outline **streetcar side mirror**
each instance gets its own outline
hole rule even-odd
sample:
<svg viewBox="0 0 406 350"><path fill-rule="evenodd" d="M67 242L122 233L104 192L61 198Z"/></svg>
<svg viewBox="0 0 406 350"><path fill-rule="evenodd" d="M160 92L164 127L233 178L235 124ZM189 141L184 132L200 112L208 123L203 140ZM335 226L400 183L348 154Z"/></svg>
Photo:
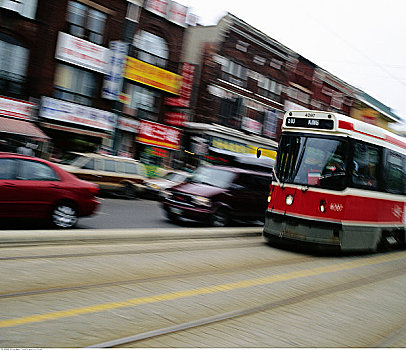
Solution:
<svg viewBox="0 0 406 350"><path fill-rule="evenodd" d="M262 152L261 152L260 148L257 148L257 152L256 155L258 159L260 157Z"/></svg>

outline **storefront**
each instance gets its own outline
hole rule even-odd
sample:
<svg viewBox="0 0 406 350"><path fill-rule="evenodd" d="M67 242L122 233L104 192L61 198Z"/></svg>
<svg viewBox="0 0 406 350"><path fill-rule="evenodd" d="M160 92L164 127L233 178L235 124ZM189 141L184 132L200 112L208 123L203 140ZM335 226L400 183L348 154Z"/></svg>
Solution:
<svg viewBox="0 0 406 350"><path fill-rule="evenodd" d="M146 164L149 171L149 175L154 175L154 172L157 167L162 167L171 168L173 167L172 163L174 158L174 153L180 150L182 132L180 129L149 121L141 120L139 124L138 131L136 139L137 143L137 154L139 159L145 164Z"/></svg>
<svg viewBox="0 0 406 350"><path fill-rule="evenodd" d="M0 151L15 152L25 149L28 154L44 157L47 157L48 146L50 139L45 133L34 124L32 118L35 105L32 103L16 99L8 98L0 96Z"/></svg>
<svg viewBox="0 0 406 350"><path fill-rule="evenodd" d="M40 126L44 128L53 140L53 144L54 152L57 157L59 153L69 151L92 152L100 150L110 145L115 127L117 118L116 114L110 112L89 107L48 97L42 97L39 114L40 118Z"/></svg>

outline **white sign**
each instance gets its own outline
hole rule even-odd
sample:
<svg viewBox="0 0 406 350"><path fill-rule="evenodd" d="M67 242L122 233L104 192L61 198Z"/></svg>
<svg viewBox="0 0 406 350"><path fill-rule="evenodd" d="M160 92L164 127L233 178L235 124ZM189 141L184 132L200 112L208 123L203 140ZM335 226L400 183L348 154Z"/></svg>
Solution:
<svg viewBox="0 0 406 350"><path fill-rule="evenodd" d="M118 119L118 128L122 130L131 132L136 133L138 132L139 121L133 119L122 117Z"/></svg>
<svg viewBox="0 0 406 350"><path fill-rule="evenodd" d="M45 118L91 127L111 132L114 130L116 123L117 115L110 112L72 103L48 97L42 97L41 102L41 106L39 115Z"/></svg>
<svg viewBox="0 0 406 350"><path fill-rule="evenodd" d="M62 32L59 32L55 56L57 59L83 67L97 72L106 73L107 64L109 56L109 49L104 47L79 38Z"/></svg>
<svg viewBox="0 0 406 350"><path fill-rule="evenodd" d="M171 0L147 0L145 7L145 9L167 19L167 20L181 26L186 27L189 23L193 22L192 14L188 14L188 7L185 6Z"/></svg>
<svg viewBox="0 0 406 350"><path fill-rule="evenodd" d="M109 70L105 76L102 91L102 97L107 99L114 100L118 100L118 97L121 92L123 81L123 73L125 65L125 59L128 49L128 44L120 41L111 41L110 44L110 53L108 61L108 68Z"/></svg>
<svg viewBox="0 0 406 350"><path fill-rule="evenodd" d="M259 122L255 120L245 116L242 119L242 124L241 128L248 131L253 133L260 134L262 129L262 124Z"/></svg>
<svg viewBox="0 0 406 350"><path fill-rule="evenodd" d="M11 117L28 120L31 118L32 112L34 105L33 103L23 101L15 99L3 97L0 96L0 115L4 116Z"/></svg>

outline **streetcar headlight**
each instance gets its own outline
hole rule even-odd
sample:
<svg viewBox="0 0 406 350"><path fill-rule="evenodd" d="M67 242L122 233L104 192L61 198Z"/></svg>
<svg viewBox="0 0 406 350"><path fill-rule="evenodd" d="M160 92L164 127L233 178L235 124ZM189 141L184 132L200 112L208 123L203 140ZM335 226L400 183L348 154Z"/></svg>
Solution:
<svg viewBox="0 0 406 350"><path fill-rule="evenodd" d="M294 201L294 197L291 195L287 195L285 199L285 203L290 206L291 205L292 205Z"/></svg>
<svg viewBox="0 0 406 350"><path fill-rule="evenodd" d="M205 197L199 196L193 196L192 199L193 203L194 203L199 206L210 206L211 204L211 203L210 199Z"/></svg>
<svg viewBox="0 0 406 350"><path fill-rule="evenodd" d="M272 198L272 196L273 195L269 194L267 200L268 203L270 203Z"/></svg>
<svg viewBox="0 0 406 350"><path fill-rule="evenodd" d="M320 213L321 211L323 214L326 210L327 209L326 202L325 200L321 200L319 206Z"/></svg>

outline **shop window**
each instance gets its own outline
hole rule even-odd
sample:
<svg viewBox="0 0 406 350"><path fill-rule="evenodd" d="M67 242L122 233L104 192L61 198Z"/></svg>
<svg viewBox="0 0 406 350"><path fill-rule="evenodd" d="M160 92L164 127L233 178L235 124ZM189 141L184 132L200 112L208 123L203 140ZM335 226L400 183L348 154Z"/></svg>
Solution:
<svg viewBox="0 0 406 350"><path fill-rule="evenodd" d="M222 79L239 86L244 87L246 86L247 76L247 68L246 68L240 64L230 60L228 60L227 64L222 66Z"/></svg>
<svg viewBox="0 0 406 350"><path fill-rule="evenodd" d="M275 101L280 101L281 99L282 85L279 83L273 80L268 78L261 75L259 80L258 81L258 94L269 98Z"/></svg>
<svg viewBox="0 0 406 350"><path fill-rule="evenodd" d="M103 40L103 36L107 17L104 13L89 7L81 3L74 1L69 1L67 17L67 21L69 22L69 33L73 35L90 41L97 44L102 44Z"/></svg>
<svg viewBox="0 0 406 350"><path fill-rule="evenodd" d="M165 68L166 67L169 53L168 45L165 39L161 37L146 31L141 31L135 36L133 44L137 48L137 52L135 54L136 58L153 65Z"/></svg>
<svg viewBox="0 0 406 350"><path fill-rule="evenodd" d="M10 36L0 33L0 92L1 94L11 96L18 96L23 94L24 86L25 85L26 71L28 60L29 50L22 45L19 41Z"/></svg>
<svg viewBox="0 0 406 350"><path fill-rule="evenodd" d="M62 64L57 65L55 77L55 89L54 96L61 99L78 103L85 105L91 106L93 97L95 96L96 84L96 74L85 70Z"/></svg>
<svg viewBox="0 0 406 350"><path fill-rule="evenodd" d="M242 105L242 98L225 98L220 100L220 109L219 113L220 121L219 119L220 124L231 127L238 128L241 126L241 114L240 116Z"/></svg>

